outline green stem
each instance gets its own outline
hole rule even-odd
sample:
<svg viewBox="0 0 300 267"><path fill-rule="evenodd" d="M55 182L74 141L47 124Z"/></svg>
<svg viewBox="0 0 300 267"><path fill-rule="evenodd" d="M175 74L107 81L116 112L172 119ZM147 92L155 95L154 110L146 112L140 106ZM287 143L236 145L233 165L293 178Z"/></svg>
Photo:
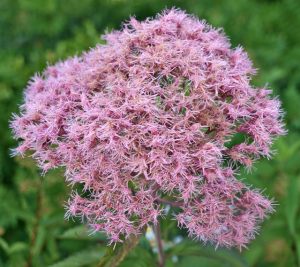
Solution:
<svg viewBox="0 0 300 267"><path fill-rule="evenodd" d="M35 215L35 220L32 231L30 242L29 253L28 258L25 264L26 267L30 267L33 265L32 263L34 255L34 248L36 241L39 226L42 215L42 211L43 193L43 182L42 178L38 178L40 179L38 185L36 200L37 205Z"/></svg>

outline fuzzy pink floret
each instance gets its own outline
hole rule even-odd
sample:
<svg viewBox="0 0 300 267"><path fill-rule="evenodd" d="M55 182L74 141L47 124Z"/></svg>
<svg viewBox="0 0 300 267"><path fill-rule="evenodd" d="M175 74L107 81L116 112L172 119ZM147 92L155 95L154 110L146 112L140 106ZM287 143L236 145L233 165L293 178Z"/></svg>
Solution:
<svg viewBox="0 0 300 267"><path fill-rule="evenodd" d="M78 57L74 57L48 67L42 75L33 77L26 90L24 103L21 107L20 115L14 117L12 124L15 136L22 141L14 153L23 155L27 151L33 151L32 156L44 172L60 166L65 167L66 180L73 185L81 184L82 191L71 193L66 216L77 216L88 222L94 231L105 231L112 242L118 242L132 234L138 234L146 225L157 222L163 212L162 197L182 204L174 211L179 226L186 227L192 237L218 245L243 247L254 237L259 223L272 209L271 202L255 190L251 189L235 178L238 166L243 165L250 168L254 160L271 155L270 147L274 137L284 134L279 100L270 98L271 91L264 88L253 88L249 83L255 71L250 60L241 47L233 49L223 32L179 10L171 9L153 19L140 22L133 18L119 31L115 31L104 36L107 44L98 46ZM228 145L234 136L240 133L245 139L237 144Z"/></svg>

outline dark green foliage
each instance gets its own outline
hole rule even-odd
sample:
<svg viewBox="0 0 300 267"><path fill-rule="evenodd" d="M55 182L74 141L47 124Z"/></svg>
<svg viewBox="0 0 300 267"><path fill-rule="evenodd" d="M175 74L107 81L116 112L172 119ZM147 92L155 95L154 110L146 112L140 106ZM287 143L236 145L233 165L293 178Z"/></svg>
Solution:
<svg viewBox="0 0 300 267"><path fill-rule="evenodd" d="M173 241L176 236L186 236L186 231L176 228L176 222L168 215L162 226L162 236L166 243L166 267L197 266L252 266L267 267L276 266L300 266L300 199L299 195L300 189L300 44L300 0L269 1L253 0L228 0L224 1L200 0L171 1L147 0L115 0L111 1L97 0L80 1L76 0L0 0L0 124L0 266L54 266L94 266L107 251L105 236L99 234L92 236L80 222L65 221L63 204L67 200L68 188L64 183L63 170L53 171L42 178L31 159L11 158L9 150L16 145L8 128L12 112L16 112L21 102L23 90L29 78L36 72L40 72L47 65L82 52L100 42L99 37L104 31L120 27L120 23L131 15L135 15L139 19L154 15L166 7L176 6L205 19L216 27L223 27L234 46L241 44L248 52L255 65L259 70L254 82L258 86L263 86L267 83L282 100L286 114L285 119L290 134L278 140L273 148L278 152L271 161L263 160L255 164L255 169L250 173L242 173L241 178L258 188L265 189L265 193L276 200L276 213L265 222L257 239L250 244L249 249L241 252L226 250L215 250L210 247L200 245L185 238L177 246ZM131 267L156 266L156 255L147 239L143 238L137 246L120 266ZM183 87L184 94L190 94L188 80ZM163 105L162 99L157 99L158 105Z"/></svg>

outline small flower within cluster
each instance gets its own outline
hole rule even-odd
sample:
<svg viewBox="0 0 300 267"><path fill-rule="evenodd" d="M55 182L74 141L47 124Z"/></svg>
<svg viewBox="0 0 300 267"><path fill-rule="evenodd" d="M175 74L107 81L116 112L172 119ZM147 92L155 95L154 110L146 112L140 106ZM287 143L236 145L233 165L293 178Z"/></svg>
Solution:
<svg viewBox="0 0 300 267"><path fill-rule="evenodd" d="M112 242L118 242L132 234L139 234L146 225L157 222L162 213L164 203L174 201L178 207L174 210L178 225L187 228L191 236L217 245L242 247L254 237L258 224L272 209L271 202L235 178L238 166L251 167L253 161L263 156L269 157L273 137L284 134L279 100L270 98L271 91L264 88L254 88L248 83L255 72L247 55L240 47L232 49L228 40L221 31L179 10L172 9L163 13L155 18L140 22L133 18L121 30L105 35L106 44L97 46L79 57L74 57L47 68L41 76L37 75L31 80L25 93L25 101L21 108L21 114L13 119L12 126L15 136L22 141L14 153L23 155L27 151L32 151L32 155L44 172L60 166L65 167L66 180L83 191L71 195L68 205L67 217L77 216L88 222L94 231L105 231ZM244 139L238 143L231 142L238 134Z"/></svg>

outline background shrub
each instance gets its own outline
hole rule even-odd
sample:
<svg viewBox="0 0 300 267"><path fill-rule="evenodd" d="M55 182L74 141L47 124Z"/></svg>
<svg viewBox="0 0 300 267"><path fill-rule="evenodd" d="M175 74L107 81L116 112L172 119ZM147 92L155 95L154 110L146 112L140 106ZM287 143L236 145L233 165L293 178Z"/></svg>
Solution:
<svg viewBox="0 0 300 267"><path fill-rule="evenodd" d="M168 260L166 266L299 266L300 262L299 178L300 174L300 62L300 37L298 33L300 26L300 2L296 0L259 0L222 1L200 0L171 1L147 0L115 0L111 1L95 0L78 1L74 0L1 0L0 5L1 14L0 19L0 137L0 266L94 266L107 249L104 237L100 235L88 236L85 229L77 222L65 221L63 204L68 190L60 170L50 172L45 178L40 178L40 172L30 159L11 158L8 151L16 145L7 126L12 112L16 112L21 101L23 90L29 78L37 71L41 71L47 65L74 55L95 45L104 31L120 27L120 23L131 15L135 15L139 19L154 15L166 7L176 6L207 20L211 24L217 27L223 27L234 46L241 44L254 62L254 66L260 69L253 84L261 86L268 82L275 95L279 95L286 113L285 118L289 134L277 141L273 149L278 152L272 161L263 160L254 166L258 169L250 173L242 173L241 178L258 188L266 188L265 194L275 198L278 203L277 210L263 226L260 236L242 253L226 250L215 250L183 239L178 245L174 245L185 232L176 228L172 220L166 220L162 226L162 236L166 243ZM155 254L146 238L120 266L155 266Z"/></svg>

